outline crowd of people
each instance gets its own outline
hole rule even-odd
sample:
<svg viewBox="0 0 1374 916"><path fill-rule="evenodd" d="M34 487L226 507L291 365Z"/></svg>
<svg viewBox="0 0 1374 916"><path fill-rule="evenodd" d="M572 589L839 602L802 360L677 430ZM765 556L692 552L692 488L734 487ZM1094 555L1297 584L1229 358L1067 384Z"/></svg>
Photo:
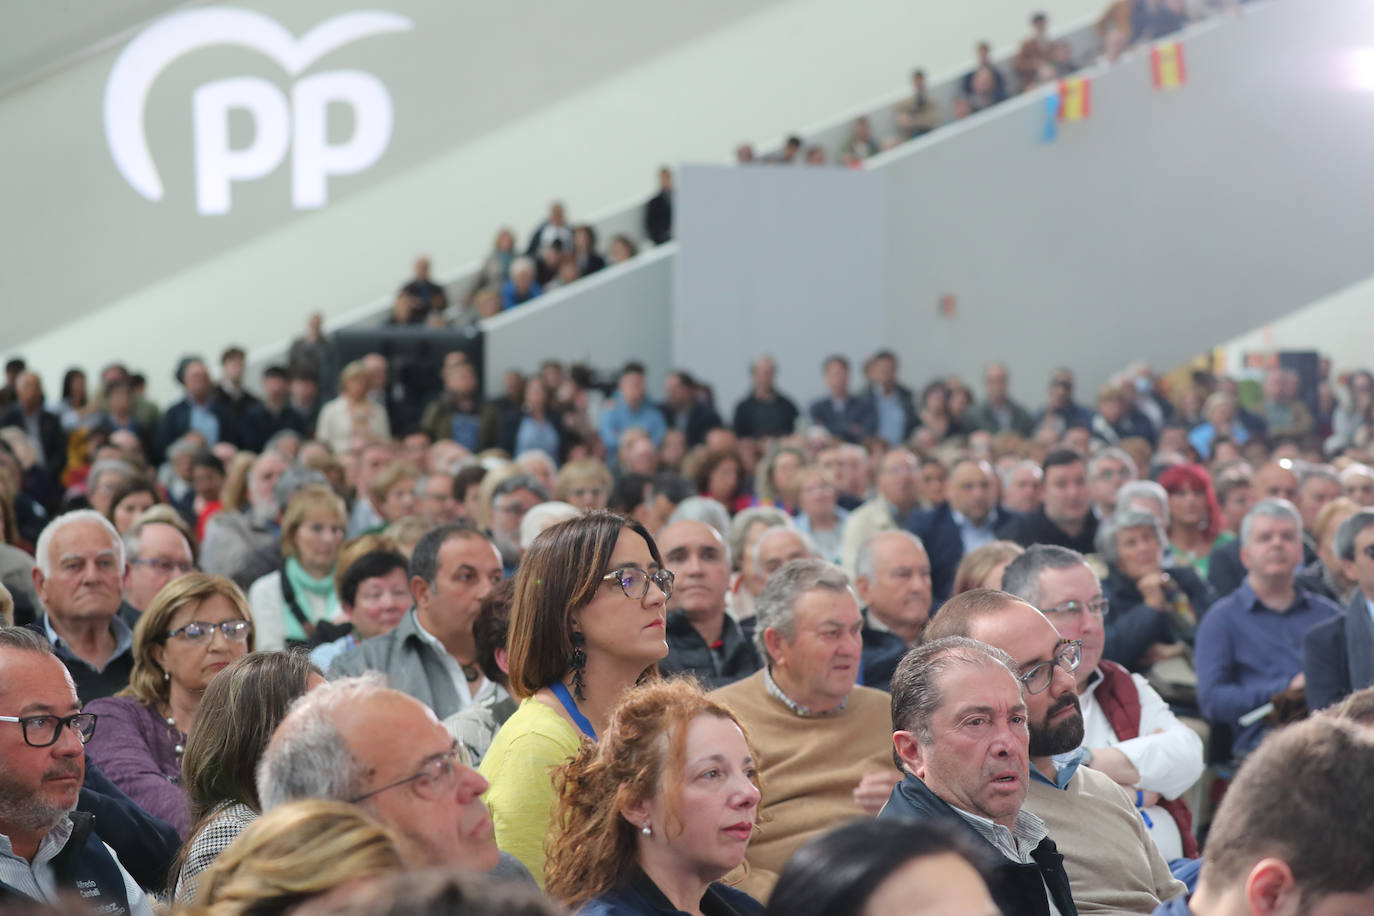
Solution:
<svg viewBox="0 0 1374 916"><path fill-rule="evenodd" d="M323 404L309 374L329 364L323 335L247 391L241 348L179 366L183 397L163 408L146 400L123 365L68 374L51 404L38 374L15 359L0 398L0 599L0 904L24 912L302 912L861 913L1287 913L1286 905L1374 907L1374 864L1359 814L1374 753L1374 376L1302 359L1234 377L1201 369L1166 379L1132 365L1081 404L1070 369L1054 370L1040 406L1015 401L1006 365L987 365L979 392L954 375L910 389L894 352L868 354L857 383L843 354L816 367L827 394L803 406L778 389L776 360L760 354L732 411L681 368L651 398L643 365L627 363L608 392L587 367L549 361L488 394L462 351L444 358L441 393L421 410L399 410L386 359L375 353L338 369L338 396Z"/></svg>

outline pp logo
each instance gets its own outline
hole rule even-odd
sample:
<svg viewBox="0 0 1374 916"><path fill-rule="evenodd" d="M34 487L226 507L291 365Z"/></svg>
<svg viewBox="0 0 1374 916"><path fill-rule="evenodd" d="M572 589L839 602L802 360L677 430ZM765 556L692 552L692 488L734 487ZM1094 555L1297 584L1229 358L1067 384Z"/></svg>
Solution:
<svg viewBox="0 0 1374 916"><path fill-rule="evenodd" d="M327 202L327 177L359 173L377 162L389 144L393 124L392 101L384 85L369 73L346 69L315 73L294 82L289 97L269 81L254 77L232 77L203 84L192 93L193 148L197 210L204 215L229 213L232 182L258 179L274 171L291 151L292 201L296 209L320 208ZM261 13L230 7L207 7L169 15L144 30L127 45L112 68L104 96L104 124L108 146L118 170L136 191L151 201L162 200L164 188L148 148L143 112L150 89L163 70L188 52L215 45L242 45L272 58L293 79L330 51L367 37L410 30L414 24L406 17L382 11L357 11L338 15L316 26L297 41L283 26ZM354 112L355 131L346 143L328 143L326 109L330 103L348 104ZM229 114L234 108L248 111L254 122L254 139L246 148L230 149Z"/></svg>

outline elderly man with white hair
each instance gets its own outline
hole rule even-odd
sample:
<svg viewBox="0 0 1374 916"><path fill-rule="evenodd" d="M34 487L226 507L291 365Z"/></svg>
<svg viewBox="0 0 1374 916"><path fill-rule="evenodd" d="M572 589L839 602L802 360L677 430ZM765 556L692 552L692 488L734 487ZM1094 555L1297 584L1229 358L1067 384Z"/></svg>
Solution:
<svg viewBox="0 0 1374 916"><path fill-rule="evenodd" d="M550 527L583 514L582 510L569 503L561 501L547 501L534 506L525 513L519 525L519 538L520 552L522 557L539 535Z"/></svg>
<svg viewBox="0 0 1374 916"><path fill-rule="evenodd" d="M234 578L245 589L248 583L241 581L244 565L253 551L276 544L277 536L273 529L284 506L275 499L273 492L275 485L288 468L288 463L278 454L269 451L255 459L249 471L248 507L241 511L222 510L211 517L202 542L200 555L203 572Z"/></svg>
<svg viewBox="0 0 1374 916"><path fill-rule="evenodd" d="M107 515L114 492L124 483L134 476L135 470L129 462L116 458L107 458L93 463L86 481L88 502L91 508L102 515Z"/></svg>
<svg viewBox="0 0 1374 916"><path fill-rule="evenodd" d="M70 672L79 695L87 701L112 695L127 686L133 666L131 629L117 616L122 599L122 582L125 571L125 547L114 526L94 510L77 510L55 518L40 534L35 551L34 585L45 612L34 625L45 633L56 654Z"/></svg>

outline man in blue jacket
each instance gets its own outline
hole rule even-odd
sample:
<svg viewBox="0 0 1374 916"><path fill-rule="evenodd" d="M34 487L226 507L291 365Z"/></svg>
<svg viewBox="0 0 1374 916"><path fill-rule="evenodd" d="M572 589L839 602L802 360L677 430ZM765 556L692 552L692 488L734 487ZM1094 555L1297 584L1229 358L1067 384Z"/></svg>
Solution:
<svg viewBox="0 0 1374 916"><path fill-rule="evenodd" d="M1306 701L1310 709L1323 709L1353 692L1374 684L1374 601L1370 597L1374 592L1374 511L1364 510L1346 520L1337 531L1335 550L1347 576L1359 585L1343 616L1334 617L1312 628L1305 636L1303 669L1306 680Z"/></svg>

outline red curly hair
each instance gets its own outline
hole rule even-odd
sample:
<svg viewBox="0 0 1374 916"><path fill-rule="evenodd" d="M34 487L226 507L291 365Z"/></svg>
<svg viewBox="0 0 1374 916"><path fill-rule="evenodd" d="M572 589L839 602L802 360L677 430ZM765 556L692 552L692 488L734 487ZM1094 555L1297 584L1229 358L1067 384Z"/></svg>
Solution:
<svg viewBox="0 0 1374 916"><path fill-rule="evenodd" d="M1187 490L1198 490L1203 493L1207 504L1207 518L1203 533L1209 541L1214 541L1222 529L1224 522L1219 502L1216 496L1210 475L1204 467L1198 464L1179 464L1162 471L1158 483L1171 495Z"/></svg>

